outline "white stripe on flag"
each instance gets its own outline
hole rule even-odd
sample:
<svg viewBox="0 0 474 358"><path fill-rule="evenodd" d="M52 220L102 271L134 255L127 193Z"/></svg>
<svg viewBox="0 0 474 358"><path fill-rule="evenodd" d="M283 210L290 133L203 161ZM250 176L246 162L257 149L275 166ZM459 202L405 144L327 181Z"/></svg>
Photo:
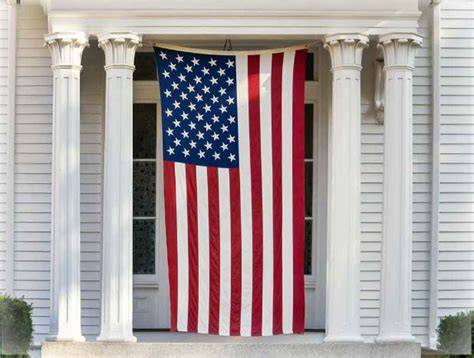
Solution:
<svg viewBox="0 0 474 358"><path fill-rule="evenodd" d="M292 124L293 118L291 97L286 97L293 92L293 73L295 52L284 52L282 83L282 95L284 100L282 100L282 316L283 333L293 333L293 194L292 163L293 159L292 146Z"/></svg>
<svg viewBox="0 0 474 358"><path fill-rule="evenodd" d="M263 235L263 271L262 294L262 335L273 335L273 199L272 142L271 79L272 54L260 55L260 124L261 140L262 190Z"/></svg>
<svg viewBox="0 0 474 358"><path fill-rule="evenodd" d="M220 236L220 292L219 315L219 335L229 336L230 322L231 268L231 261L230 220L230 199L229 176L229 169L225 168L218 168L219 192L219 214Z"/></svg>
<svg viewBox="0 0 474 358"><path fill-rule="evenodd" d="M178 301L177 324L178 331L187 331L188 319L188 233L187 212L186 175L185 164L181 163L175 163L176 198L177 236L178 284Z"/></svg>
<svg viewBox="0 0 474 358"><path fill-rule="evenodd" d="M251 336L252 292L252 211L250 159L248 99L248 57L244 55L236 57L237 94L238 110L238 137L239 147L240 179L241 209L241 235L242 259L241 269L242 273L241 290L241 336Z"/></svg>
<svg viewBox="0 0 474 358"><path fill-rule="evenodd" d="M198 286L199 290L198 313L198 333L208 333L209 329L209 277L210 273L209 268L209 220L207 171L207 167L201 166L196 166L197 207L198 233L198 250L199 254L198 258L199 266L199 282Z"/></svg>

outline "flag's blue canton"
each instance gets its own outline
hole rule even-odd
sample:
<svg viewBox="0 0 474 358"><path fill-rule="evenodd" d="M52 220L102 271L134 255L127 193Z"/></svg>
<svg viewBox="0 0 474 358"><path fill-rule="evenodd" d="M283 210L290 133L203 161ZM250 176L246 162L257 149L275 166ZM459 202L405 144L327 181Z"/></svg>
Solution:
<svg viewBox="0 0 474 358"><path fill-rule="evenodd" d="M198 165L230 168L239 166L238 143L236 68L235 56L198 54L159 48L154 48L160 87L162 114L163 140L163 150L164 160L180 162Z"/></svg>

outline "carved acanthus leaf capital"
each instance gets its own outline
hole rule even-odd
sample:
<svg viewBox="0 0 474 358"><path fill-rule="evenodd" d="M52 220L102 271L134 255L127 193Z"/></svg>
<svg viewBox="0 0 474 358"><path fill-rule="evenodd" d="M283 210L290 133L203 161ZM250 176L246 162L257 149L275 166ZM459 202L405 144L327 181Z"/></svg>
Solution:
<svg viewBox="0 0 474 358"><path fill-rule="evenodd" d="M326 36L324 42L324 48L329 51L331 59L332 69L334 70L340 68L356 68L360 70L363 50L368 46L369 40L367 36L360 34L335 34Z"/></svg>
<svg viewBox="0 0 474 358"><path fill-rule="evenodd" d="M126 67L134 70L134 57L137 48L141 46L142 37L136 33L128 32L113 32L111 33L106 33L98 35L98 43L105 53L105 67Z"/></svg>
<svg viewBox="0 0 474 358"><path fill-rule="evenodd" d="M52 69L63 68L81 68L81 59L84 48L89 46L87 36L81 32L66 32L62 33L52 33L44 36L45 44L49 49L52 57Z"/></svg>
<svg viewBox="0 0 474 358"><path fill-rule="evenodd" d="M413 33L391 33L380 36L378 46L382 49L385 63L385 69L392 68L404 68L413 69L415 60L416 49L422 45L422 37Z"/></svg>

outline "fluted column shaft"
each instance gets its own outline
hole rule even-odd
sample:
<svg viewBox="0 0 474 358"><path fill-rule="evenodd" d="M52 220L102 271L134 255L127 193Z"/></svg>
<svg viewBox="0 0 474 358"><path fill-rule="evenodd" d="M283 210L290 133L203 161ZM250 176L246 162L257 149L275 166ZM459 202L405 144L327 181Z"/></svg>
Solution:
<svg viewBox="0 0 474 358"><path fill-rule="evenodd" d="M369 42L366 36L355 34L339 34L326 37L325 48L330 52L333 78L332 87L332 117L329 123L328 177L332 179L328 183L328 257L326 333L325 342L361 342L359 305L360 287L360 198L361 104L361 90L360 77L362 52Z"/></svg>
<svg viewBox="0 0 474 358"><path fill-rule="evenodd" d="M389 34L380 37L380 45L384 54L385 70L384 160L382 255L380 331L377 342L404 341L414 341L411 331L411 293L412 259L412 85L412 79L414 64L415 50L421 43L421 37L413 34Z"/></svg>
<svg viewBox="0 0 474 358"><path fill-rule="evenodd" d="M81 331L80 274L80 82L81 58L83 50L87 45L87 37L82 33L54 33L45 36L45 45L49 48L52 57L53 83L53 93L52 184L52 217L51 238L52 246L50 335L48 340L67 341L84 341Z"/></svg>
<svg viewBox="0 0 474 358"><path fill-rule="evenodd" d="M134 58L135 52L141 41L141 37L133 33L107 33L98 36L99 45L105 53L106 87L104 170L103 199L102 297L101 332L97 340L104 341L136 342L132 329L133 301L133 211L132 193L133 167L133 84Z"/></svg>

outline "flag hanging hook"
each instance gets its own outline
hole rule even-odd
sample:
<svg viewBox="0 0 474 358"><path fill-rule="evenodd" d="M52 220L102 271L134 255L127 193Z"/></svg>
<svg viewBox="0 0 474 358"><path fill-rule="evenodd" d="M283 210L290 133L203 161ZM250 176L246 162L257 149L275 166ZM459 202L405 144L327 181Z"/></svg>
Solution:
<svg viewBox="0 0 474 358"><path fill-rule="evenodd" d="M223 51L232 51L233 49L231 39L226 39L224 44Z"/></svg>

